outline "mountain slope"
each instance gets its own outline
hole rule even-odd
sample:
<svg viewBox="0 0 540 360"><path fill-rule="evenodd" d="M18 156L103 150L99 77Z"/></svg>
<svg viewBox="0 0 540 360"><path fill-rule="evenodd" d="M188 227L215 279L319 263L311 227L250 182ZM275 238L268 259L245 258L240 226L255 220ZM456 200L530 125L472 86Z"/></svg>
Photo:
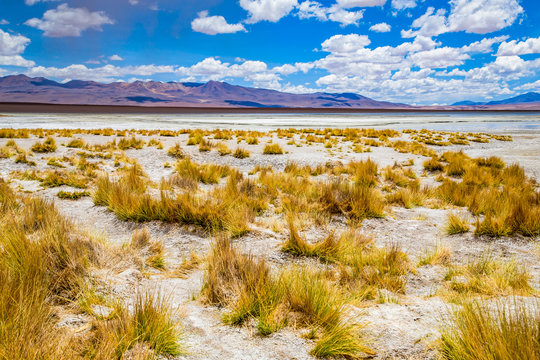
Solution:
<svg viewBox="0 0 540 360"><path fill-rule="evenodd" d="M536 102L540 102L540 94L535 92L531 92L510 98L495 101L485 102L481 102L463 101L452 104L454 106L466 106L489 105L502 105L519 104Z"/></svg>
<svg viewBox="0 0 540 360"><path fill-rule="evenodd" d="M330 93L294 94L265 89L244 87L229 84L224 82L210 81L206 83L178 83L174 82L138 81L132 83L118 82L106 84L90 81L73 80L66 83L60 83L44 78L31 78L23 75L0 77L0 102L25 102L55 104L120 105L153 106L206 107L273 107L296 108L341 108L380 109L411 108L408 105L377 101L357 94L347 93L338 94Z"/></svg>

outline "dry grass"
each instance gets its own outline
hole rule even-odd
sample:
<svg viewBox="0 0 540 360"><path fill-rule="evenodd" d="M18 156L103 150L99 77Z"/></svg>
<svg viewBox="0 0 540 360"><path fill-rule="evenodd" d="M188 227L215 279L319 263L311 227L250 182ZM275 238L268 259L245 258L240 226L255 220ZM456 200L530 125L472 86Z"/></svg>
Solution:
<svg viewBox="0 0 540 360"><path fill-rule="evenodd" d="M224 156L232 153L231 149L228 147L226 143L222 142L221 142L217 144L216 148L218 152L221 156Z"/></svg>
<svg viewBox="0 0 540 360"><path fill-rule="evenodd" d="M230 240L222 237L215 241L208 259L208 268L204 281L202 297L208 303L226 306L230 309L224 318L225 322L236 325L243 324L249 317L258 319L257 329L261 335L267 335L287 325L293 318L295 326L312 328L316 341L316 345L312 352L315 356L346 356L352 358L359 358L364 354L372 352L366 345L359 331L362 325L346 320L345 311L346 302L336 287L323 273L312 270L293 268L285 270L276 277L272 276L264 260L257 260L251 256L238 253Z"/></svg>
<svg viewBox="0 0 540 360"><path fill-rule="evenodd" d="M56 151L57 147L55 140L52 137L48 137L45 141L41 142L36 142L31 148L32 152L43 153L47 153Z"/></svg>
<svg viewBox="0 0 540 360"><path fill-rule="evenodd" d="M272 143L272 144L266 144L263 150L263 154L276 155L283 154L284 151L283 150L280 145L276 143Z"/></svg>
<svg viewBox="0 0 540 360"><path fill-rule="evenodd" d="M469 220L465 217L457 215L454 213L449 213L447 218L448 222L445 228L447 234L450 235L465 233L469 231Z"/></svg>
<svg viewBox="0 0 540 360"><path fill-rule="evenodd" d="M220 231L227 231L233 236L240 236L249 230L248 222L267 205L261 193L253 188L248 180L243 180L241 175L237 173L230 176L227 184L203 195L198 195L190 193L172 194L162 191L159 198L154 198L146 193L146 187L142 178L131 171L118 181L112 181L106 177L97 180L96 189L93 196L95 205L105 205L122 220L146 221L157 220L199 225L209 232Z"/></svg>
<svg viewBox="0 0 540 360"><path fill-rule="evenodd" d="M525 176L523 169L516 165L504 167L479 165L473 161L464 159L464 155L459 153L445 153L444 157L449 161L466 161L466 165L461 165L464 169L461 182L445 179L436 190L437 196L446 201L458 206L466 206L475 215L484 215L484 218L476 223L476 234L495 237L509 235L517 233L527 236L537 236L540 232L540 195L536 187L535 182Z"/></svg>
<svg viewBox="0 0 540 360"><path fill-rule="evenodd" d="M418 266L431 265L449 265L451 260L451 251L449 248L438 243L436 243L433 247L427 248L421 256L418 262Z"/></svg>
<svg viewBox="0 0 540 360"><path fill-rule="evenodd" d="M454 360L517 359L540 359L540 306L538 301L529 304L516 300L507 302L500 301L491 306L475 302L469 302L453 312L450 319L441 331L440 352L443 359Z"/></svg>
<svg viewBox="0 0 540 360"><path fill-rule="evenodd" d="M242 159L250 157L250 152L247 150L241 148L238 148L234 151L233 155L235 158Z"/></svg>
<svg viewBox="0 0 540 360"><path fill-rule="evenodd" d="M86 191L78 191L72 192L58 191L57 196L61 199L73 200L77 200L83 197L91 196L90 195L90 193Z"/></svg>
<svg viewBox="0 0 540 360"><path fill-rule="evenodd" d="M192 161L188 158L186 158L177 162L175 166L176 171L180 177L194 180L196 182L201 182L207 184L214 184L218 183L220 179L229 175L231 171L231 168L225 165L205 164L198 164Z"/></svg>
<svg viewBox="0 0 540 360"><path fill-rule="evenodd" d="M120 150L137 149L141 149L143 148L145 144L144 140L137 138L133 136L129 138L124 138L120 139L117 145Z"/></svg>
<svg viewBox="0 0 540 360"><path fill-rule="evenodd" d="M177 142L174 146L169 148L167 153L168 153L169 156L176 158L182 159L187 156L181 147L182 146L178 143Z"/></svg>
<svg viewBox="0 0 540 360"><path fill-rule="evenodd" d="M172 320L176 314L168 305L166 301L160 293L154 294L148 292L138 294L135 301L133 313L129 312L123 307L119 308L118 315L109 320L95 323L90 340L84 344L83 351L87 358L94 359L124 359L127 354L132 353L138 359L154 359L160 356L178 356L186 353L186 349L181 343L183 336L182 328Z"/></svg>
<svg viewBox="0 0 540 360"><path fill-rule="evenodd" d="M451 294L458 297L468 296L478 294L478 295L493 296L520 295L527 296L534 292L529 282L531 277L524 266L518 265L514 260L506 261L499 259L495 259L491 254L487 253L482 255L479 259L473 260L467 264L462 266L457 266L450 268L444 279L450 282L447 287Z"/></svg>

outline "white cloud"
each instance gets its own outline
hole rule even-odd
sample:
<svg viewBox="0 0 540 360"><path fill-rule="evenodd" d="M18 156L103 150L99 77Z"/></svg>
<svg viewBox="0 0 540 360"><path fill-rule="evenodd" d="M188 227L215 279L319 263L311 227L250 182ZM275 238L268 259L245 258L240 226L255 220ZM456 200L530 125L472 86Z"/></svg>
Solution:
<svg viewBox="0 0 540 360"><path fill-rule="evenodd" d="M462 49L464 52L473 53L488 53L492 52L492 46L497 43L504 41L509 37L505 35L506 36L500 36L493 38L485 38L480 41L474 42L466 46L463 46Z"/></svg>
<svg viewBox="0 0 540 360"><path fill-rule="evenodd" d="M0 55L0 65L10 66L29 67L34 66L35 62L33 61L24 59L22 56L18 55L9 55L11 56Z"/></svg>
<svg viewBox="0 0 540 360"><path fill-rule="evenodd" d="M30 39L24 36L20 35L12 35L4 31L0 30L0 55L15 55L23 53L26 47L30 43Z"/></svg>
<svg viewBox="0 0 540 360"><path fill-rule="evenodd" d="M26 25L37 28L44 31L45 36L55 37L80 36L83 30L92 29L101 31L101 26L107 24L112 24L115 22L104 13L100 11L96 12L91 12L85 8L71 8L66 4L61 4L55 9L46 11L42 19L34 18L30 19L25 22Z"/></svg>
<svg viewBox="0 0 540 360"><path fill-rule="evenodd" d="M523 9L516 0L451 0L452 9L448 19L450 31L464 31L470 33L484 34L499 30L513 24L519 14L523 13Z"/></svg>
<svg viewBox="0 0 540 360"><path fill-rule="evenodd" d="M402 10L416 7L416 0L392 0L392 4L391 2L392 8L399 10Z"/></svg>
<svg viewBox="0 0 540 360"><path fill-rule="evenodd" d="M124 59L118 55L116 54L115 54L111 56L110 55L109 60L114 61L123 61Z"/></svg>
<svg viewBox="0 0 540 360"><path fill-rule="evenodd" d="M298 4L297 0L240 0L240 6L249 13L249 17L246 22L249 23L256 23L262 21L276 22L290 13Z"/></svg>
<svg viewBox="0 0 540 360"><path fill-rule="evenodd" d="M436 36L443 33L463 31L470 33L484 34L500 30L513 24L523 9L516 0L450 0L451 9L449 14L446 18L446 12L443 8L436 11L433 7L429 7L424 15L414 20L411 27L418 30L402 30L402 37L427 36Z"/></svg>
<svg viewBox="0 0 540 360"><path fill-rule="evenodd" d="M470 59L469 55L462 52L460 48L442 47L426 51L418 52L410 55L409 57L413 64L421 68L445 68L453 66L462 65L466 59Z"/></svg>
<svg viewBox="0 0 540 360"><path fill-rule="evenodd" d="M160 73L175 73L175 67L168 65L149 65L133 66L119 67L112 65L105 65L101 67L91 68L81 64L74 64L63 68L37 66L30 69L25 72L28 76L40 76L50 78L68 79L89 80L106 82L115 81L120 77L131 75L140 76L149 76Z"/></svg>
<svg viewBox="0 0 540 360"><path fill-rule="evenodd" d="M329 7L325 7L320 3L316 1L312 1L308 0L303 2L298 5L298 17L302 19L309 18L315 18L321 21L328 21L328 20L340 23L342 27L350 25L354 25L358 26L359 20L363 18L364 10L350 11L345 9L351 8L348 3L344 3L345 7L337 3Z"/></svg>
<svg viewBox="0 0 540 360"><path fill-rule="evenodd" d="M357 11L349 11L342 9L338 9L336 10L332 10L329 14L328 18L333 21L337 22L341 24L341 26L353 25L358 25L358 21L363 17L363 10Z"/></svg>
<svg viewBox="0 0 540 360"><path fill-rule="evenodd" d="M537 80L537 81L529 83L526 83L515 88L514 89L514 90L523 91L529 91L540 92L540 80Z"/></svg>
<svg viewBox="0 0 540 360"><path fill-rule="evenodd" d="M129 4L133 5L137 5L139 2L139 0L128 0Z"/></svg>
<svg viewBox="0 0 540 360"><path fill-rule="evenodd" d="M349 8L362 7L366 7L383 6L386 2L386 0L337 0L337 5L341 8L345 9Z"/></svg>
<svg viewBox="0 0 540 360"><path fill-rule="evenodd" d="M9 24L9 21L5 20L6 19L1 19L0 21L0 25L5 25Z"/></svg>
<svg viewBox="0 0 540 360"><path fill-rule="evenodd" d="M0 65L13 66L29 67L35 65L34 61L25 60L21 55L25 50L27 46L30 42L30 39L24 36L20 35L13 35L6 32L0 30Z"/></svg>
<svg viewBox="0 0 540 360"><path fill-rule="evenodd" d="M312 18L316 18L321 21L328 21L328 16L329 8L325 8L319 2L315 1L304 1L298 5L298 17L301 19Z"/></svg>
<svg viewBox="0 0 540 360"><path fill-rule="evenodd" d="M198 17L191 22L191 26L193 31L200 32L208 35L212 35L228 33L235 33L241 31L247 31L242 24L228 24L223 16L208 16L208 11L202 11L198 13Z"/></svg>
<svg viewBox="0 0 540 360"><path fill-rule="evenodd" d="M533 54L540 53L540 37L536 38L529 38L524 41L518 42L514 40L507 42L503 42L499 47L497 52L497 56L507 56L518 55Z"/></svg>
<svg viewBox="0 0 540 360"><path fill-rule="evenodd" d="M387 32L391 31L391 27L389 24L382 22L384 23L379 23L374 25L369 28L370 31L381 32Z"/></svg>
<svg viewBox="0 0 540 360"><path fill-rule="evenodd" d="M424 36L428 37L435 36L448 31L447 20L445 15L446 11L444 9L440 9L435 12L435 10L433 7L429 7L424 15L414 20L411 27L418 29L417 31L409 30L402 30L401 33L402 37L407 38L418 36Z"/></svg>
<svg viewBox="0 0 540 360"><path fill-rule="evenodd" d="M60 1L58 0L25 0L25 4L30 6L41 1L45 2L50 1Z"/></svg>
<svg viewBox="0 0 540 360"><path fill-rule="evenodd" d="M335 35L330 38L326 40L322 43L322 50L328 52L339 54L352 53L367 46L371 43L368 36L366 35L348 34L350 35Z"/></svg>

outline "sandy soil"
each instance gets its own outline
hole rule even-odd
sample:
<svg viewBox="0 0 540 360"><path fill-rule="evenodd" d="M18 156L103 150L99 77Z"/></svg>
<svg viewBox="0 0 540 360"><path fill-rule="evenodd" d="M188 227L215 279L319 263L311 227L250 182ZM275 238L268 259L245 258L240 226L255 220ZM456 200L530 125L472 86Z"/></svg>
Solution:
<svg viewBox="0 0 540 360"><path fill-rule="evenodd" d="M252 323L239 328L224 325L221 320L223 309L203 305L196 298L201 286L204 273L203 268L192 272L187 279L169 278L158 272L145 276L134 269L108 274L110 290L128 299L136 289L157 289L166 294L174 307L179 308L191 354L178 359L311 359L309 352L314 343L301 337L298 330L285 329L267 337L258 337ZM396 296L397 303L370 304L354 309L353 314L367 323L366 332L373 342L372 346L377 352L376 359L428 359L437 357L434 349L441 320L451 305L436 294L446 270L441 266L423 266L409 276L406 295ZM539 239L528 239L520 237L489 239L475 237L472 232L461 235L447 236L443 229L449 211L467 211L463 209L431 209L423 206L411 209L391 207L386 218L364 220L361 230L374 237L378 245L398 243L415 264L425 250L436 243L445 245L452 250L452 263L463 264L488 252L506 259L514 259L528 269L533 287L540 291ZM262 150L269 138L262 138L259 145L236 144L236 140L228 140L228 145L233 150L238 146L249 150L252 157L241 159L220 155L215 151L200 153L197 146L185 146L187 134L176 138L161 137L165 150L159 150L153 147L126 151L126 155L137 160L152 181L157 182L173 173L173 168L164 168L163 163L174 161L165 152L178 141L195 162L227 164L236 167L246 175L256 165L269 165L281 171L289 161L315 166L330 161L344 162L370 158L382 167L414 159L413 170L419 175L423 173L422 163L426 157L403 153L384 147L373 148L371 153L356 153L346 150L325 149L323 144L299 147L286 144L287 140L273 137L288 153L281 155L263 155ZM165 244L167 266L172 267L181 263L192 251L201 255L207 253L212 239L196 227L154 222L143 224L121 221L104 207L94 205L91 198L85 197L77 201L61 200L55 195L61 190L74 190L67 187L44 189L36 181L12 180L13 187L54 200L62 213L75 221L78 226L105 237L110 243L119 244L127 242L135 229L145 226L153 238L161 241ZM461 150L474 157L485 156L498 156L508 163L519 163L530 177L540 181L540 134L527 134L515 133L513 142L492 141L486 144L476 143L466 146L433 147L436 151ZM279 248L288 235L282 218L276 217L279 228L264 226L264 218L252 225L252 231L236 241L243 250L265 258L275 267L291 260ZM38 168L51 168L45 164L50 156L74 156L78 150L60 146L54 154L32 156ZM12 159L0 159L0 176L7 178L13 171L31 169L28 165L14 163ZM327 228L309 227L303 232L308 239L319 239L329 233ZM89 144L109 142L111 137L84 135L84 140ZM29 149L36 139L15 139L20 147ZM344 222L336 221L331 225L339 230L345 227ZM57 138L57 144L68 143L68 138ZM104 164L103 168L113 172L113 166ZM8 139L0 139L1 147Z"/></svg>

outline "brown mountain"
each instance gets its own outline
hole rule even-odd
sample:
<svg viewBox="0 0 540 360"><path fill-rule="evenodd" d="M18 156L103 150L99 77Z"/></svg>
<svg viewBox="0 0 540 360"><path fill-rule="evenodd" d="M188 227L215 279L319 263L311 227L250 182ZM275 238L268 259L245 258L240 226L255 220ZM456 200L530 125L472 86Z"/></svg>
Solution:
<svg viewBox="0 0 540 360"><path fill-rule="evenodd" d="M132 83L122 82L116 82L107 84L90 81L75 80L65 83L60 83L44 78L31 78L23 75L0 77L0 102L7 103L21 103L104 105L144 106L161 107L215 107L246 108L332 108L367 109L398 109L413 108L409 105L378 101L354 93L329 93L295 94L272 90L231 85L225 82L210 81L206 83L159 82L153 81L144 82L138 81Z"/></svg>

